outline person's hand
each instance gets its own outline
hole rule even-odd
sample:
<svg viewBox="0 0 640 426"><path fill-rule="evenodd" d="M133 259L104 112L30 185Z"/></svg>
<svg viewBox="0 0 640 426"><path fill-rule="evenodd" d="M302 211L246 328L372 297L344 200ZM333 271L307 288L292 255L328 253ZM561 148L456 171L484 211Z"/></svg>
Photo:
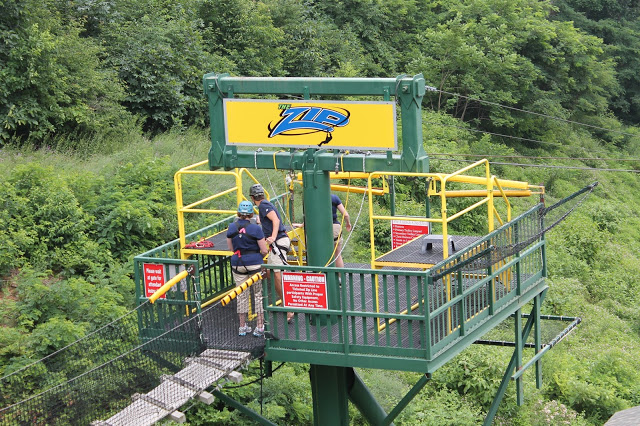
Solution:
<svg viewBox="0 0 640 426"><path fill-rule="evenodd" d="M350 232L352 228L352 225L349 223L347 223L346 227L347 231L349 231Z"/></svg>
<svg viewBox="0 0 640 426"><path fill-rule="evenodd" d="M272 244L273 240L271 237L268 237L264 240L266 241L268 245Z"/></svg>

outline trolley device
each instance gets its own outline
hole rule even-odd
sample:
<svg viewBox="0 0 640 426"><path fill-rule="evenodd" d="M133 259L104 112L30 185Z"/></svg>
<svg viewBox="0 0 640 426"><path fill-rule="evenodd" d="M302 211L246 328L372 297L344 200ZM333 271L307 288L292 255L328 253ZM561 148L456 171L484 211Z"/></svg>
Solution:
<svg viewBox="0 0 640 426"><path fill-rule="evenodd" d="M186 345L199 345L204 350L251 350L255 358L264 352L268 368L273 361L310 363L315 425L349 425L349 399L372 425L389 425L429 380L432 373L473 343L490 343L486 336L502 321L512 317L514 333L513 354L484 424L491 424L509 381L515 381L518 404L523 402L522 374L533 365L537 386L541 386L541 357L552 345L541 342L541 319L558 319L570 323L553 343L577 325L579 318L541 316L540 312L547 290L543 202L535 204L513 219L510 198L544 194L544 187L493 177L488 160L479 161L452 173L432 173L423 145L421 105L426 88L422 75L387 78L237 78L225 74L204 75L204 91L208 99L212 142L207 160L182 169L175 176L179 239L134 258L139 304L153 298L156 311L139 319L141 335L150 340L189 317L203 316L201 329L183 337ZM266 194L279 209L293 243L288 266L279 267L283 277L284 301L276 293L274 277L262 280L267 339L223 338L225 329L236 330L232 310L227 322L207 323L208 312L221 309L241 291L251 291L252 282L234 289L224 231L234 218L236 204L248 197L248 190L261 169L287 172L287 191ZM332 234L331 192L343 190L350 199L350 213L361 218L358 226L369 227L371 253L370 264L333 267L336 256ZM389 414L385 411L357 374L354 367L423 372L416 384ZM428 195L423 215L404 215L393 183L408 178ZM186 180L203 176L229 180L228 189L198 201L182 199ZM479 214L487 219L478 235L456 235L449 224L465 214ZM389 252L376 251L376 230L389 228L393 241ZM189 218L200 213L221 218L193 232L188 229ZM270 424L265 418L227 397L227 402L262 424ZM303 216L294 217L295 186L301 185ZM388 209L382 212L373 198L386 196ZM462 197L469 203L447 210L453 198ZM526 362L523 355L528 347L535 352ZM401 128L401 152L397 139ZM267 192L273 185L262 183ZM295 313L288 323L287 312Z"/></svg>

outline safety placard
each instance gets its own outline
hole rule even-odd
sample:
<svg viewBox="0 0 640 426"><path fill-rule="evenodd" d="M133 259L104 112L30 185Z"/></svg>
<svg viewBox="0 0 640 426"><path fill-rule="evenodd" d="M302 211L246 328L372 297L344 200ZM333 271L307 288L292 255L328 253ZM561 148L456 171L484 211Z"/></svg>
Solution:
<svg viewBox="0 0 640 426"><path fill-rule="evenodd" d="M307 101L240 99L224 99L225 134L227 145L270 146L281 148L293 147L306 148L397 150L396 107L395 102L377 101L341 101Z"/></svg>
<svg viewBox="0 0 640 426"><path fill-rule="evenodd" d="M392 249L395 249L421 235L428 234L430 231L428 222L405 220L392 220L391 223Z"/></svg>
<svg viewBox="0 0 640 426"><path fill-rule="evenodd" d="M164 265L159 264L143 263L143 273L146 297L150 297L154 293L163 285L165 284L165 274ZM166 298L166 294L159 297L162 298Z"/></svg>
<svg viewBox="0 0 640 426"><path fill-rule="evenodd" d="M282 271L282 278L284 306L289 307L326 310L328 309L326 275L321 273L283 272Z"/></svg>

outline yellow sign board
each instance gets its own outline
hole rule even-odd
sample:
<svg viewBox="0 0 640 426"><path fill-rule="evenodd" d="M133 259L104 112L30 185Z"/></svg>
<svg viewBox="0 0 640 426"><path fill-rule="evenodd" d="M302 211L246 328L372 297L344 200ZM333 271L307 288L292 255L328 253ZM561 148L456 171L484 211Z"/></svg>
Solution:
<svg viewBox="0 0 640 426"><path fill-rule="evenodd" d="M225 128L227 145L270 146L289 148L366 149L381 150L397 150L396 111L394 102L303 101L232 99L224 99Z"/></svg>

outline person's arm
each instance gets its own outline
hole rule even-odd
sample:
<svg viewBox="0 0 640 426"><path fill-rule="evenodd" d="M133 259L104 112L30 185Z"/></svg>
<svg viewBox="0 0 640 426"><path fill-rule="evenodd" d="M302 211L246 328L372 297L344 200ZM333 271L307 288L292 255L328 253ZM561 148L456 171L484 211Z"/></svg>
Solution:
<svg viewBox="0 0 640 426"><path fill-rule="evenodd" d="M261 255L265 256L268 252L268 247L266 242L264 238L257 240L257 244L258 243Z"/></svg>
<svg viewBox="0 0 640 426"><path fill-rule="evenodd" d="M230 251L234 251L233 248L232 240L231 238L227 238L226 240L227 242L227 246L229 250Z"/></svg>
<svg viewBox="0 0 640 426"><path fill-rule="evenodd" d="M346 223L346 227L347 231L351 231L351 227L352 228L349 215L345 208L343 204L342 203L337 206L339 212L343 215L344 221Z"/></svg>
<svg viewBox="0 0 640 426"><path fill-rule="evenodd" d="M273 243L276 241L280 224L280 220L277 215L277 213L273 210L272 210L265 216L271 220L273 226L272 235L268 236L265 236L266 242L269 244Z"/></svg>

